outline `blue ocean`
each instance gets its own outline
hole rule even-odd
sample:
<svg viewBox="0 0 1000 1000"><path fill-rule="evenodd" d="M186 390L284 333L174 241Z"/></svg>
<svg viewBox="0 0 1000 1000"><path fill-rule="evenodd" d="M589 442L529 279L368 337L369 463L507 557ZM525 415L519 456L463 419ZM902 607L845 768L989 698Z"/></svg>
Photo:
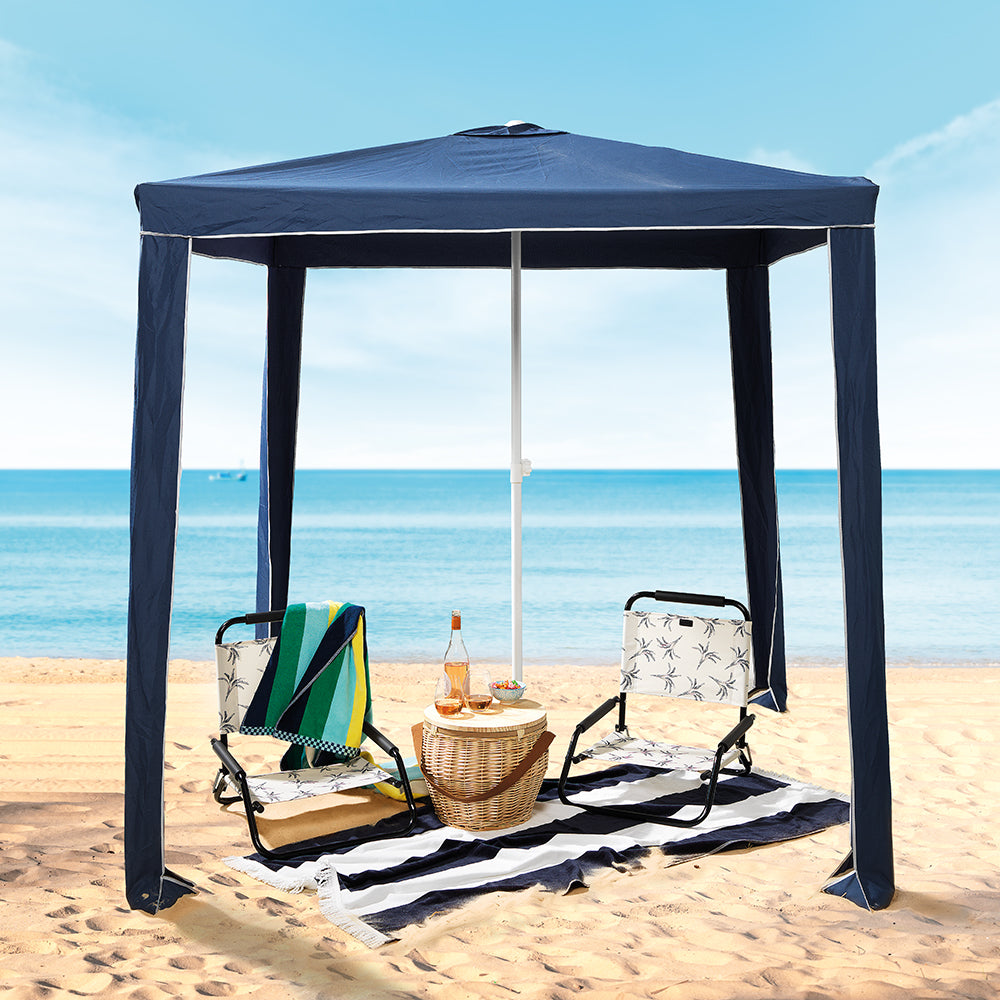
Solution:
<svg viewBox="0 0 1000 1000"><path fill-rule="evenodd" d="M465 640L475 659L510 663L510 499L507 471L305 471L297 473L291 585L292 600L348 600L366 606L372 660L436 661L446 645L452 608L462 609ZM738 483L733 471L535 471L523 486L523 646L525 663L613 663L617 658L622 603L635 590L655 588L719 593L745 600ZM128 563L129 475L127 471L0 471L0 655L122 658L125 651ZM1000 471L888 471L884 473L884 548L887 656L891 664L994 664L1000 662L994 602L1000 595ZM182 475L171 657L210 659L215 629L223 619L254 609L258 474L252 470L242 482L188 469ZM786 471L778 474L787 649L790 662L836 663L844 659L836 474L832 471Z"/></svg>

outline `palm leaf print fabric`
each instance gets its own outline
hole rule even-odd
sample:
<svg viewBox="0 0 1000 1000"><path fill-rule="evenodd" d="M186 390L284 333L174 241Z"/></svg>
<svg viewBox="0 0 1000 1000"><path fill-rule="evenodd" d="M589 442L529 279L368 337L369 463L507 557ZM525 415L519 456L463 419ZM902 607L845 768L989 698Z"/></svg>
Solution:
<svg viewBox="0 0 1000 1000"><path fill-rule="evenodd" d="M624 615L623 642L620 688L622 692L678 697L743 706L747 703L751 665L751 623L746 621L688 616L668 613L628 610Z"/></svg>
<svg viewBox="0 0 1000 1000"><path fill-rule="evenodd" d="M216 654L220 712L220 733L227 734L238 732L241 722L257 688L274 648L276 637L263 638L216 645Z"/></svg>

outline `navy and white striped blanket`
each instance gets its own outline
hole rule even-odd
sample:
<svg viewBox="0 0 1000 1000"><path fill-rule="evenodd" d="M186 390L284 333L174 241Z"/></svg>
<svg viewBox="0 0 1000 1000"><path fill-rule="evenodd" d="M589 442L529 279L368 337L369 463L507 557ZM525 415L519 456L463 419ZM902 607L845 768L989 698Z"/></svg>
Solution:
<svg viewBox="0 0 1000 1000"><path fill-rule="evenodd" d="M373 947L396 938L403 928L485 892L520 889L535 885L562 892L584 882L589 871L609 866L633 864L656 848L680 862L723 850L767 844L807 835L848 820L849 806L846 797L820 788L757 771L747 777L723 777L718 786L716 803L707 820L696 828L678 828L591 813L564 805L556 796L556 782L546 780L530 821L510 829L475 833L444 826L428 808L408 836L341 847L331 853L304 853L292 861L268 861L256 855L226 859L229 866L286 891L317 890L321 911L334 923ZM642 806L671 811L698 811L699 785L681 774L622 764L567 786L570 796L598 804Z"/></svg>

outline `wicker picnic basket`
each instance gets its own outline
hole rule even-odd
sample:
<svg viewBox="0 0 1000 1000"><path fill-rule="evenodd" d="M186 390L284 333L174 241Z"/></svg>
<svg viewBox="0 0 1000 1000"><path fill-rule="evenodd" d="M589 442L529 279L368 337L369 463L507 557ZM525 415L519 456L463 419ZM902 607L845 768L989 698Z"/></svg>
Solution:
<svg viewBox="0 0 1000 1000"><path fill-rule="evenodd" d="M529 819L548 765L548 749L553 737L546 729L545 712L504 712L496 716L478 716L468 722L440 718L431 707L426 714L424 722L414 727L414 742L436 814L445 824L470 831L498 830L518 825Z"/></svg>

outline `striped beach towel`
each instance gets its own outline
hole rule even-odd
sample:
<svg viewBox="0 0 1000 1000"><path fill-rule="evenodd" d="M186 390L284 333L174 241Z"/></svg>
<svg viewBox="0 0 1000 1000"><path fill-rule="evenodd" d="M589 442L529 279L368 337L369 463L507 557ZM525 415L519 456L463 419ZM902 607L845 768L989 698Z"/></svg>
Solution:
<svg viewBox="0 0 1000 1000"><path fill-rule="evenodd" d="M793 779L755 771L749 775L722 776L713 813L699 828L677 828L630 818L591 813L560 802L555 778L546 780L529 821L510 829L474 833L446 826L431 811L423 811L413 831L404 837L344 844L333 851L304 844L294 859L268 860L258 855L226 858L228 865L283 891L316 890L321 911L329 920L372 948L402 936L403 930L486 892L518 890L537 885L559 893L586 882L587 875L604 867L631 868L652 852L663 852L673 864L725 850L755 847L804 836L848 820L849 805L845 796ZM700 810L704 792L696 776L631 765L622 765L569 781L570 793L594 804L639 808L666 815L694 815Z"/></svg>
<svg viewBox="0 0 1000 1000"><path fill-rule="evenodd" d="M347 603L312 603L291 605L285 611L281 631L271 657L240 726L240 732L251 735L268 735L293 744L280 765L285 769L354 759L359 755L364 721L371 722L371 704L364 608ZM306 747L325 752L324 758L306 761Z"/></svg>

